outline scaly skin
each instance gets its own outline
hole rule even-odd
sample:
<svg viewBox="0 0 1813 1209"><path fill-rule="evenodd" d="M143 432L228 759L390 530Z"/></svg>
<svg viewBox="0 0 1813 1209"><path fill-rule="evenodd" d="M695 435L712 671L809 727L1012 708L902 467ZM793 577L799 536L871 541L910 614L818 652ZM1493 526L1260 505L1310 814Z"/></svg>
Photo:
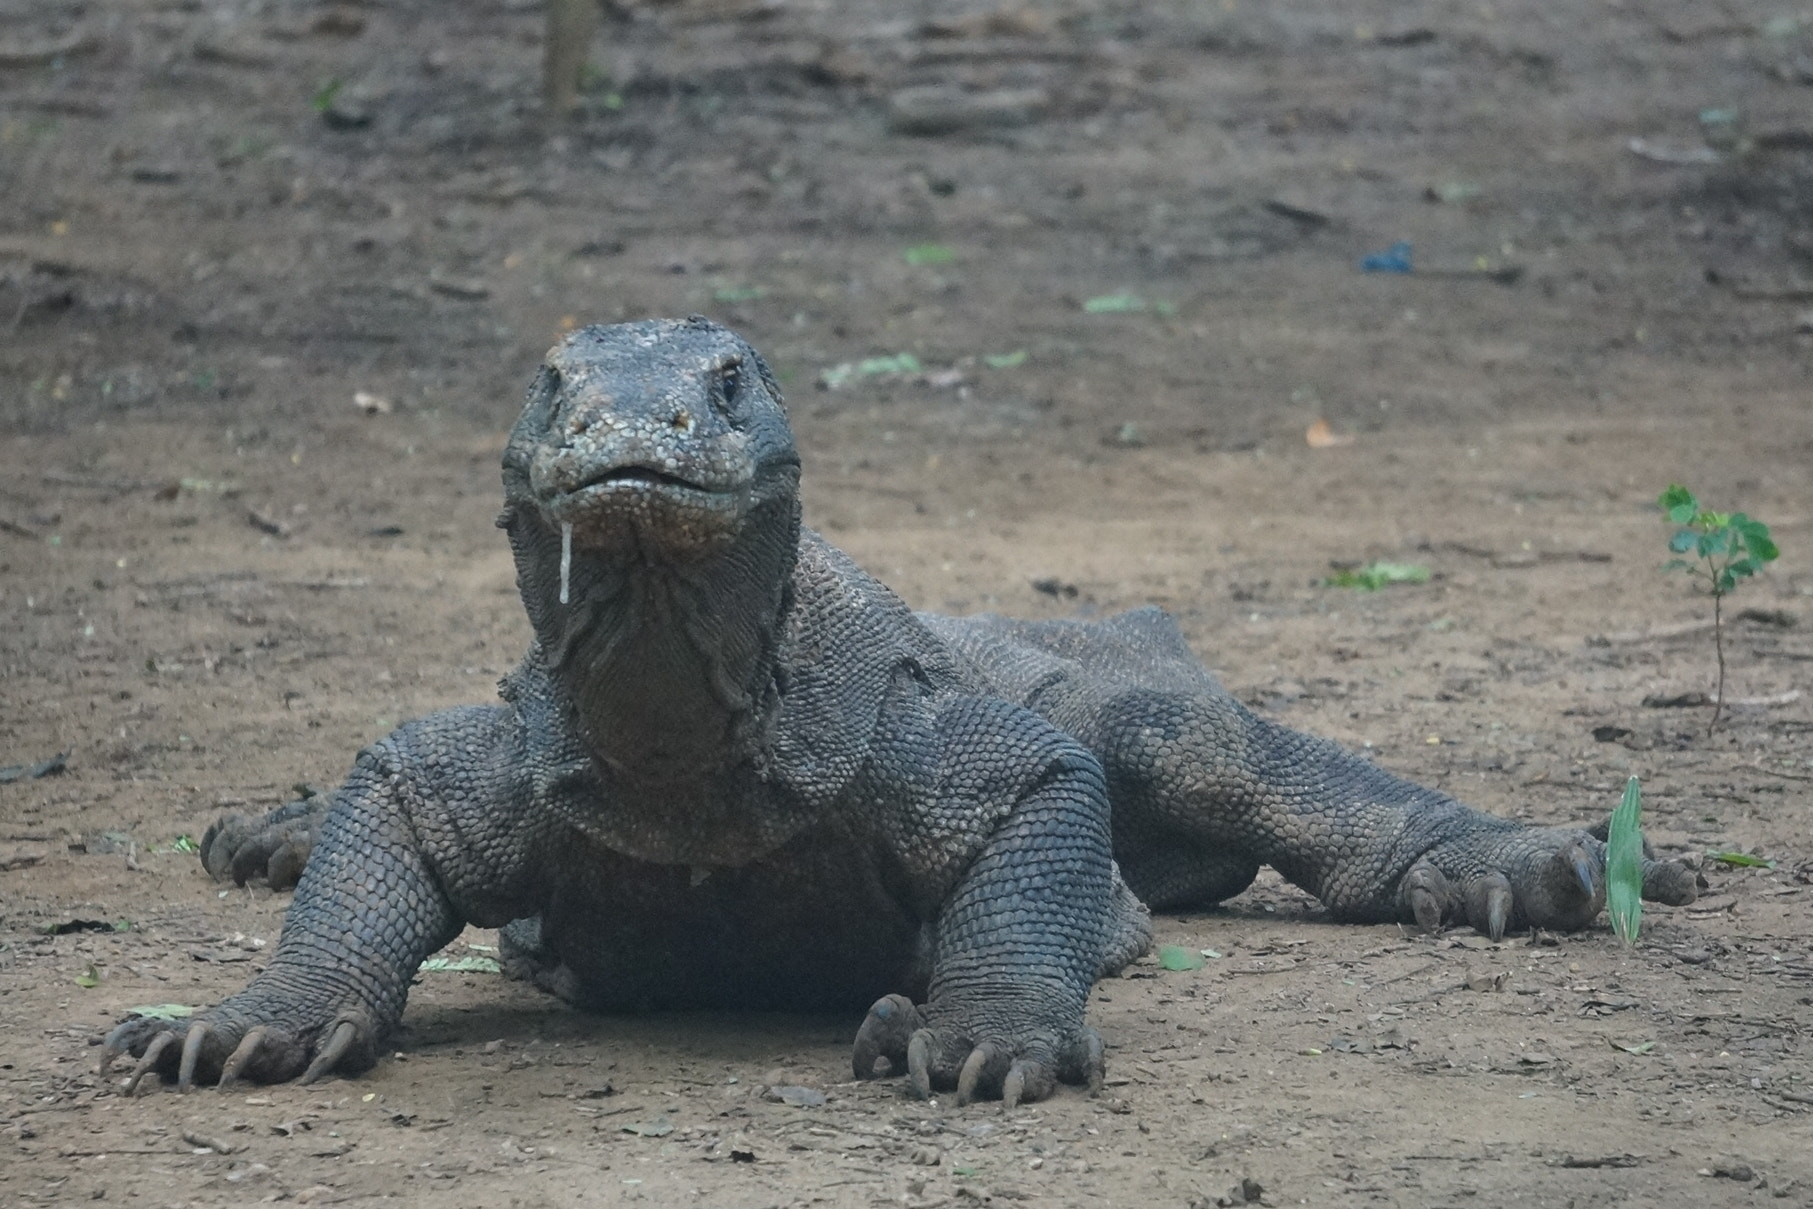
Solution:
<svg viewBox="0 0 1813 1209"><path fill-rule="evenodd" d="M1217 686L1157 609L1094 623L919 616L799 522L797 454L774 381L757 353L729 331L695 318L585 329L550 351L505 451L503 516L535 640L494 706L451 710L411 723L362 753L341 790L256 820L224 819L204 839L203 862L213 875L299 883L272 963L239 995L186 1021L127 1020L108 1038L107 1059L137 1055L132 1084L151 1072L193 1082L304 1079L367 1068L399 1019L414 970L467 923L503 927L506 969L591 1008L868 1008L852 1053L857 1076L904 1072L918 1094L953 1085L959 1098L1039 1099L1061 1081L1100 1085L1103 1043L1083 1018L1089 986L1147 948L1148 908L1208 905L1238 892L1269 862L1345 920L1469 921L1495 938L1511 927L1583 928L1603 907L1603 845L1586 831L1525 829L1394 777L1338 747L1255 718ZM1644 892L1673 903L1692 900L1693 876L1677 864L1651 863Z"/></svg>

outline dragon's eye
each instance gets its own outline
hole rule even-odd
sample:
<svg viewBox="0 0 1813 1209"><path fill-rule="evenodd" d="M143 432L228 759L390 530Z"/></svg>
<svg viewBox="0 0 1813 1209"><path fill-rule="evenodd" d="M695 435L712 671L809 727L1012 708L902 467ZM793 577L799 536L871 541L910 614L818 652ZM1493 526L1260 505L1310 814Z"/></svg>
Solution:
<svg viewBox="0 0 1813 1209"><path fill-rule="evenodd" d="M720 379L720 387L723 400L728 405L734 404L738 392L740 388L740 367L736 365L731 365L722 372Z"/></svg>

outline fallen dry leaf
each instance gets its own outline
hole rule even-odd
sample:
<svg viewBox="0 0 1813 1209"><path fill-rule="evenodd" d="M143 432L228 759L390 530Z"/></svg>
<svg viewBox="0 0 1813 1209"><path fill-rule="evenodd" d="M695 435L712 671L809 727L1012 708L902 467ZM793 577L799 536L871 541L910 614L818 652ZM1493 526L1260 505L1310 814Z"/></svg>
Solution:
<svg viewBox="0 0 1813 1209"><path fill-rule="evenodd" d="M1326 418L1318 418L1308 428L1305 435L1306 443L1312 448L1326 448L1353 444L1356 438L1351 433L1335 433Z"/></svg>

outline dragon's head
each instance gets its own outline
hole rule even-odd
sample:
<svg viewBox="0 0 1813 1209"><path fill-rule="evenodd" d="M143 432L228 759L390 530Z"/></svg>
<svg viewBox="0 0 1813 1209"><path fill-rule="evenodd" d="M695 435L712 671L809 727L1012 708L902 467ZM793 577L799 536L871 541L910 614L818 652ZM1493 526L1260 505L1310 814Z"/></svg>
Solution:
<svg viewBox="0 0 1813 1209"><path fill-rule="evenodd" d="M679 564L708 556L735 542L753 513L767 504L797 495L799 459L774 377L757 352L734 333L700 317L581 328L550 350L528 393L526 407L511 434L504 458L505 500L518 520L534 519L573 549L628 560Z"/></svg>

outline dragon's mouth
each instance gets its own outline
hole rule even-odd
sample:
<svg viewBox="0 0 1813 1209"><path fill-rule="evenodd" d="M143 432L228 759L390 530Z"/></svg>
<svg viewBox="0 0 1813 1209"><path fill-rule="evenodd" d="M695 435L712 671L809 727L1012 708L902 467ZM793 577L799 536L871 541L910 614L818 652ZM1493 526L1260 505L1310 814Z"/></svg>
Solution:
<svg viewBox="0 0 1813 1209"><path fill-rule="evenodd" d="M658 468L640 465L627 465L609 468L582 480L562 494L573 496L600 489L607 492L620 491L642 492L648 491L678 492L705 495L725 495L727 492Z"/></svg>
<svg viewBox="0 0 1813 1209"><path fill-rule="evenodd" d="M735 537L751 503L747 489L706 484L672 471L643 464L622 464L598 469L543 497L541 507L545 519L563 533L563 541L575 549L610 550L619 548L666 549L673 553L707 547Z"/></svg>

